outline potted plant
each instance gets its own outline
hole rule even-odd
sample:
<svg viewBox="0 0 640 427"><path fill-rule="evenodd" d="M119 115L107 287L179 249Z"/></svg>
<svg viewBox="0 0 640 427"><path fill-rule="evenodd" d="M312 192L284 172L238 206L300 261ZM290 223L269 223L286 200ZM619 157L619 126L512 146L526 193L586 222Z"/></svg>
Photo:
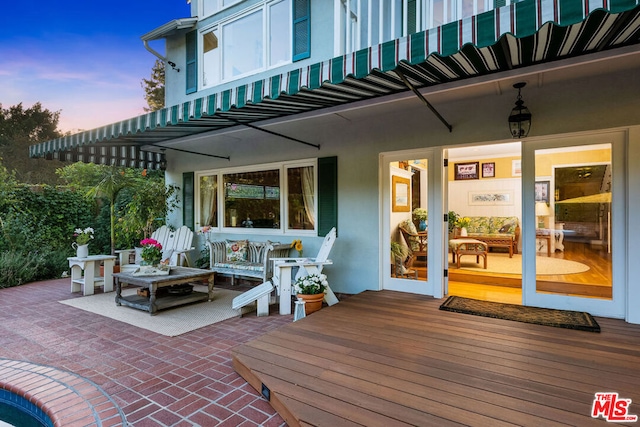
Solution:
<svg viewBox="0 0 640 427"><path fill-rule="evenodd" d="M470 218L466 217L459 217L457 220L457 224L460 229L460 236L464 237L467 236L467 228L469 227L470 223Z"/></svg>
<svg viewBox="0 0 640 427"><path fill-rule="evenodd" d="M448 225L449 239L453 239L455 235L454 231L457 226L457 223L459 216L455 211L449 211L448 214Z"/></svg>
<svg viewBox="0 0 640 427"><path fill-rule="evenodd" d="M428 217L428 213L427 209L421 208L415 208L412 213L413 215L414 221L418 221L418 230L421 231L425 231L427 227L427 223L426 222Z"/></svg>
<svg viewBox="0 0 640 427"><path fill-rule="evenodd" d="M74 231L74 236L76 241L72 243L72 248L76 249L77 257L80 258L84 258L88 257L88 245L91 240L94 239L94 229L90 227L86 227L85 229L77 228Z"/></svg>
<svg viewBox="0 0 640 427"><path fill-rule="evenodd" d="M145 265L156 266L161 263L162 253L162 246L159 242L151 238L147 238L140 241L142 248L141 255L142 261L141 265Z"/></svg>
<svg viewBox="0 0 640 427"><path fill-rule="evenodd" d="M391 242L390 247L392 262L396 274L406 274L406 270L405 261L407 258L408 252L408 248L404 246L397 242Z"/></svg>
<svg viewBox="0 0 640 427"><path fill-rule="evenodd" d="M305 300L305 314L307 315L321 309L324 297L328 284L325 274L313 274L307 276L298 278L294 285L298 300Z"/></svg>

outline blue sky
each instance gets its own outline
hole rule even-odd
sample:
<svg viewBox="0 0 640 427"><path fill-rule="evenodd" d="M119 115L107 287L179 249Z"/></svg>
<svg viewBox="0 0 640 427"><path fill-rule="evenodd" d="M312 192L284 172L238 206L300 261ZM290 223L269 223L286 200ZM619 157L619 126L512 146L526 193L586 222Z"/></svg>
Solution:
<svg viewBox="0 0 640 427"><path fill-rule="evenodd" d="M64 132L89 129L143 114L146 104L141 83L143 78L150 78L151 70L156 58L144 48L140 36L172 20L190 16L190 6L183 0L112 0L104 1L34 0L25 2L4 0L0 6L0 103L4 109L21 102L26 109L38 101L50 111L60 111L59 129ZM164 53L164 40L150 44L159 52Z"/></svg>

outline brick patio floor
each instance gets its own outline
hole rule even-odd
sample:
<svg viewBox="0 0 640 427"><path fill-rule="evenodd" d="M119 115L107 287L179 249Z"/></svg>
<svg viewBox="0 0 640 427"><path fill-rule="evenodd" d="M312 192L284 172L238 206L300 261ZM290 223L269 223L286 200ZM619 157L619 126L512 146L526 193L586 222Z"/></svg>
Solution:
<svg viewBox="0 0 640 427"><path fill-rule="evenodd" d="M57 301L82 296L78 293L71 294L69 279L60 279L29 284L0 290L0 358L29 362L71 372L94 383L121 408L129 425L137 427L168 426L285 426L284 421L263 398L234 371L231 364L230 349L292 321L292 316L281 316L276 312L267 317L256 317L254 312L240 318L234 318L175 337L167 337L62 304Z"/></svg>

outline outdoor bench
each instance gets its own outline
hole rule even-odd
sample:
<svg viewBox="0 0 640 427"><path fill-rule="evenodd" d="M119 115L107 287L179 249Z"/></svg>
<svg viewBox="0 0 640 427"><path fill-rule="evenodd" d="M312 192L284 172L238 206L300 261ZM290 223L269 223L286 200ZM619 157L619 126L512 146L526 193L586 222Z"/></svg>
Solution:
<svg viewBox="0 0 640 427"><path fill-rule="evenodd" d="M261 283L269 281L273 275L273 265L272 258L279 258L288 257L291 248L290 244L281 244L278 242L254 242L246 240L224 240L207 242L210 250L210 269L217 274L230 277L233 286L236 277L240 277L257 280Z"/></svg>

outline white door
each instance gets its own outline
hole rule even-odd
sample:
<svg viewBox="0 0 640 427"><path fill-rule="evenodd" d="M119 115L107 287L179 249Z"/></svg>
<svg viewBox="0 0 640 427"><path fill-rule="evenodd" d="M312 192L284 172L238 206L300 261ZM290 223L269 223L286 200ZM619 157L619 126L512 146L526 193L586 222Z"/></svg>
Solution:
<svg viewBox="0 0 640 427"><path fill-rule="evenodd" d="M443 169L440 165L442 155L433 150L422 149L380 154L381 224L380 246L381 284L383 289L431 295L442 297L444 288L442 244L442 218L442 189L441 185ZM426 219L421 216L426 214Z"/></svg>
<svg viewBox="0 0 640 427"><path fill-rule="evenodd" d="M626 297L624 284L625 220L624 146L625 136L622 132L602 133L524 142L522 154L523 200L523 301L525 305L582 311L601 316L623 318ZM582 283L572 280L572 274L581 271ZM560 262L562 274L553 270L552 264Z"/></svg>

